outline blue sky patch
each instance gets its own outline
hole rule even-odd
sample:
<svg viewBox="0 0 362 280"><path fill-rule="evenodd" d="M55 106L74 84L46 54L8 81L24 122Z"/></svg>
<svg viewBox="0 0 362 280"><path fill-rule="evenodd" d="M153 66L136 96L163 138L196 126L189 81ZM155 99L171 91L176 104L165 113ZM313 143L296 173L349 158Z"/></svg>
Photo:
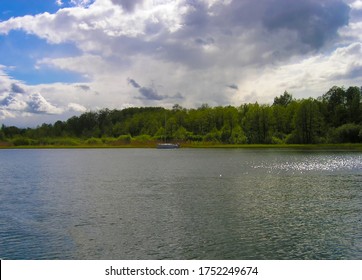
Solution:
<svg viewBox="0 0 362 280"><path fill-rule="evenodd" d="M30 85L33 84L44 83L63 82L67 83L74 82L79 82L83 81L80 75L70 72L47 67L41 67L41 69L36 69L37 60L38 61L44 58L49 58L70 57L78 55L81 53L74 45L69 43L59 44L50 44L36 36L20 31L11 31L7 36L0 36L0 52L2 55L0 58L0 64L8 67L8 73L15 79L23 81Z"/></svg>
<svg viewBox="0 0 362 280"><path fill-rule="evenodd" d="M6 20L12 17L16 17L28 15L34 15L46 12L53 13L61 8L57 5L55 0L10 0L12 1L6 0L0 0L0 21Z"/></svg>

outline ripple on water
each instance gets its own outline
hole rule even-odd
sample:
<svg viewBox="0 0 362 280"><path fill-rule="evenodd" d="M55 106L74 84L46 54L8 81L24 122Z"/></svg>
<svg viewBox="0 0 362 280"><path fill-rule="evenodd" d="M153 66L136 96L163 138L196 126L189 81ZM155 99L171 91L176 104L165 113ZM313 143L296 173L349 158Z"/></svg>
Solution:
<svg viewBox="0 0 362 280"><path fill-rule="evenodd" d="M317 155L319 156L313 156L299 157L292 160L289 159L284 161L279 159L279 160L272 162L268 161L253 165L253 169L266 169L270 172L279 172L283 171L288 172L306 172L311 171L322 172L345 171L362 170L362 157L350 156L342 155L338 156L334 155L327 155L323 156Z"/></svg>

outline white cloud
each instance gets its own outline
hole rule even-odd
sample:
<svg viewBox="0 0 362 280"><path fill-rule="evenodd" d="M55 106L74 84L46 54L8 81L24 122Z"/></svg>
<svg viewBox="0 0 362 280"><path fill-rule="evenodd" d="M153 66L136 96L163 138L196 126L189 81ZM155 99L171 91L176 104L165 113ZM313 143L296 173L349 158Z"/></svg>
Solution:
<svg viewBox="0 0 362 280"><path fill-rule="evenodd" d="M7 110L4 109L0 107L0 120L6 120L11 119L16 117L11 111Z"/></svg>
<svg viewBox="0 0 362 280"><path fill-rule="evenodd" d="M286 90L293 94L296 98L311 97L317 97L323 94L334 85L343 86L359 86L362 73L362 63L359 61L362 56L362 43L355 43L347 46L338 48L330 54L321 54L309 57L276 67L268 67L261 71L251 73L245 79L241 80L238 93L234 98L234 102L254 102L256 101L270 103L274 97L280 95ZM360 72L356 76L356 71Z"/></svg>
<svg viewBox="0 0 362 280"><path fill-rule="evenodd" d="M354 9L359 10L362 10L362 1L360 0L356 0L358 1L355 1L349 5Z"/></svg>
<svg viewBox="0 0 362 280"><path fill-rule="evenodd" d="M56 114L61 114L63 111L63 109L59 108L56 107L47 101L43 96L38 93L33 93L28 97L28 101L27 103L29 108L29 112L34 113Z"/></svg>
<svg viewBox="0 0 362 280"><path fill-rule="evenodd" d="M90 0L70 0L70 3L76 6L82 7L86 7L91 3L94 1Z"/></svg>
<svg viewBox="0 0 362 280"><path fill-rule="evenodd" d="M9 111L22 111L26 110L28 106L26 102L24 101L22 96L21 94L11 93L10 93L1 101L0 106L3 109L5 109Z"/></svg>
<svg viewBox="0 0 362 280"><path fill-rule="evenodd" d="M84 112L88 110L83 106L79 104L75 103L69 103L68 106L68 108L70 111L79 112L83 113Z"/></svg>

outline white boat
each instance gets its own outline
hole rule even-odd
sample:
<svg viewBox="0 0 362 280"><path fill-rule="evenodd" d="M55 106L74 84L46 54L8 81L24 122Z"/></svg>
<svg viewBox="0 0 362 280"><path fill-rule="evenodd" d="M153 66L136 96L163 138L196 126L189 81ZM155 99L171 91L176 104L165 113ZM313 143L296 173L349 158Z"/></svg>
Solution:
<svg viewBox="0 0 362 280"><path fill-rule="evenodd" d="M157 149L176 149L180 148L180 145L179 144L169 143L166 142L166 113L165 115L165 119L164 130L165 128L164 134L165 132L164 137L164 142L162 143L158 143L157 145Z"/></svg>
<svg viewBox="0 0 362 280"><path fill-rule="evenodd" d="M180 148L180 145L179 144L167 143L161 143L157 144L157 149L176 149Z"/></svg>

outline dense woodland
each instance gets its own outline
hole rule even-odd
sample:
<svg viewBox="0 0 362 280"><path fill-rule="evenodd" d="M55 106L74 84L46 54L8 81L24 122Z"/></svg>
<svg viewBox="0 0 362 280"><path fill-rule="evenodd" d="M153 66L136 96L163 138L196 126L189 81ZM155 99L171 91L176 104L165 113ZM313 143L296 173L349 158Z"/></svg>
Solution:
<svg viewBox="0 0 362 280"><path fill-rule="evenodd" d="M275 98L273 105L245 104L238 107L229 106L223 107L211 107L206 104L196 109L186 109L176 104L172 109L157 107L131 108L120 110L103 109L99 111L91 111L72 117L66 121L58 121L53 124L44 124L36 128L20 128L2 125L0 132L0 142L4 145L16 146L31 145L122 145L134 143L153 143L157 141L168 141L182 143L212 143L235 144L301 144L346 143L362 143L362 103L361 88L357 87L346 88L334 86L319 98L313 98L296 100L287 92Z"/></svg>

